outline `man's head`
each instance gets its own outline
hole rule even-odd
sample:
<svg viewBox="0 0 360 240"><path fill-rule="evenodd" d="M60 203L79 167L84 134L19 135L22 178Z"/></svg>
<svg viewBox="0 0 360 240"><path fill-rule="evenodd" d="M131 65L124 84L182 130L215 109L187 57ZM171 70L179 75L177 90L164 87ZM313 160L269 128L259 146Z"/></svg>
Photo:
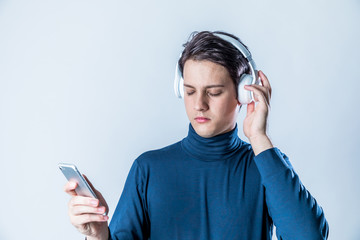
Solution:
<svg viewBox="0 0 360 240"><path fill-rule="evenodd" d="M247 48L241 41L238 37L228 33L217 31L213 32L205 31L200 32L193 32L190 36L190 40L183 45L185 47L180 58L178 62L179 68L182 75L184 74L184 66L186 61L190 59L197 61L207 60L217 64L221 65L227 69L234 84L236 90L239 84L240 76L245 73L248 74L250 73L250 69L248 64L246 60L239 50L234 47L231 43L213 34L215 33L230 36L238 41ZM236 95L238 94L236 91Z"/></svg>
<svg viewBox="0 0 360 240"><path fill-rule="evenodd" d="M248 73L250 69L243 55L230 43L218 37L212 33L207 31L194 34L191 39L183 45L185 48L179 61L179 67L184 79L184 100L187 114L190 121L196 132L203 137L212 137L232 130L235 126L238 112L240 105L237 99L237 87L239 83L240 76L244 73ZM232 35L220 32L215 32L230 36L240 41L239 39Z"/></svg>

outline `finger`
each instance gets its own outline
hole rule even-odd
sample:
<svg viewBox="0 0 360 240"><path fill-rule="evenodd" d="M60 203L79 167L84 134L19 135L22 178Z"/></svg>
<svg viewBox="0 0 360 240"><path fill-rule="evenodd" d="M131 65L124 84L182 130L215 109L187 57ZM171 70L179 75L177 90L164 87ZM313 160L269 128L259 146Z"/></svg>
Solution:
<svg viewBox="0 0 360 240"><path fill-rule="evenodd" d="M72 224L76 226L77 225L82 225L93 222L106 222L109 218L108 216L96 214L84 214L80 215L75 215L70 218Z"/></svg>
<svg viewBox="0 0 360 240"><path fill-rule="evenodd" d="M259 85L255 84L251 84L253 85L246 85L244 86L249 86L257 89L263 92L265 94L263 95L268 95L269 91L268 88L267 88L264 86Z"/></svg>
<svg viewBox="0 0 360 240"><path fill-rule="evenodd" d="M272 89L269 81L266 75L260 70L258 72L263 86L268 89L270 96L271 98L272 90Z"/></svg>
<svg viewBox="0 0 360 240"><path fill-rule="evenodd" d="M254 97L255 102L263 102L269 105L269 101L268 96L267 94L263 92L264 90L262 86L256 85L245 85L245 89L252 91L253 91Z"/></svg>
<svg viewBox="0 0 360 240"><path fill-rule="evenodd" d="M77 183L72 181L68 181L65 185L64 187L64 191L70 195L72 196L76 196L77 195L75 191L76 187L77 187Z"/></svg>
<svg viewBox="0 0 360 240"><path fill-rule="evenodd" d="M75 196L71 198L69 202L69 206L73 206L84 205L88 206L97 207L99 206L99 200L94 198L79 196Z"/></svg>
<svg viewBox="0 0 360 240"><path fill-rule="evenodd" d="M69 213L71 213L71 215L91 214L104 214L106 210L107 209L103 206L96 207L81 205L77 206L76 206L69 208Z"/></svg>
<svg viewBox="0 0 360 240"><path fill-rule="evenodd" d="M248 104L247 107L247 115L251 114L254 110L255 108L255 102L252 102Z"/></svg>
<svg viewBox="0 0 360 240"><path fill-rule="evenodd" d="M262 92L262 94L265 98L268 104L270 103L271 93L270 95L269 89L263 86L255 85L250 85L254 88Z"/></svg>

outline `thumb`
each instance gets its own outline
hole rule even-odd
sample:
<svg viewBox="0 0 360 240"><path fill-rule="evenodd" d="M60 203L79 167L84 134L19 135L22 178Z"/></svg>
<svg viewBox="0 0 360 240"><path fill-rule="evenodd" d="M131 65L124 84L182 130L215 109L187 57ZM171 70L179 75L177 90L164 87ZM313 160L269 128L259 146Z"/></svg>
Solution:
<svg viewBox="0 0 360 240"><path fill-rule="evenodd" d="M248 104L247 107L247 115L251 114L254 110L255 106L255 102L252 102Z"/></svg>

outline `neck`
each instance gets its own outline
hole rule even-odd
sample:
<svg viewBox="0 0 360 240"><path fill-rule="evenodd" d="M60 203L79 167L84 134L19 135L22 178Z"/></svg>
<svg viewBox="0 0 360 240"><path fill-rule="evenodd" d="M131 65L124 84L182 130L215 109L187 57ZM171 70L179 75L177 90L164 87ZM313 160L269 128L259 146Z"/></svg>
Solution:
<svg viewBox="0 0 360 240"><path fill-rule="evenodd" d="M195 158L205 161L214 161L223 160L232 156L241 145L242 141L240 139L237 134L237 125L235 125L234 129L230 131L213 137L207 138L202 137L197 134L190 123L189 128L188 135L182 142L183 147L186 152Z"/></svg>

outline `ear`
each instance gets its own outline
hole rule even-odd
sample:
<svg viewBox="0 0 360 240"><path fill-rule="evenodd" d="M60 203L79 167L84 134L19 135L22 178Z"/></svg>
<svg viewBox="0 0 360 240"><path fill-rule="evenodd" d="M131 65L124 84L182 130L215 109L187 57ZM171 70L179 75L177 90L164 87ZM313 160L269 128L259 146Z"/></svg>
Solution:
<svg viewBox="0 0 360 240"><path fill-rule="evenodd" d="M235 96L237 103L237 105L241 105L240 106L242 105L237 94L238 94L236 91L236 98Z"/></svg>
<svg viewBox="0 0 360 240"><path fill-rule="evenodd" d="M240 112L242 105L238 99L237 100L238 114Z"/></svg>

